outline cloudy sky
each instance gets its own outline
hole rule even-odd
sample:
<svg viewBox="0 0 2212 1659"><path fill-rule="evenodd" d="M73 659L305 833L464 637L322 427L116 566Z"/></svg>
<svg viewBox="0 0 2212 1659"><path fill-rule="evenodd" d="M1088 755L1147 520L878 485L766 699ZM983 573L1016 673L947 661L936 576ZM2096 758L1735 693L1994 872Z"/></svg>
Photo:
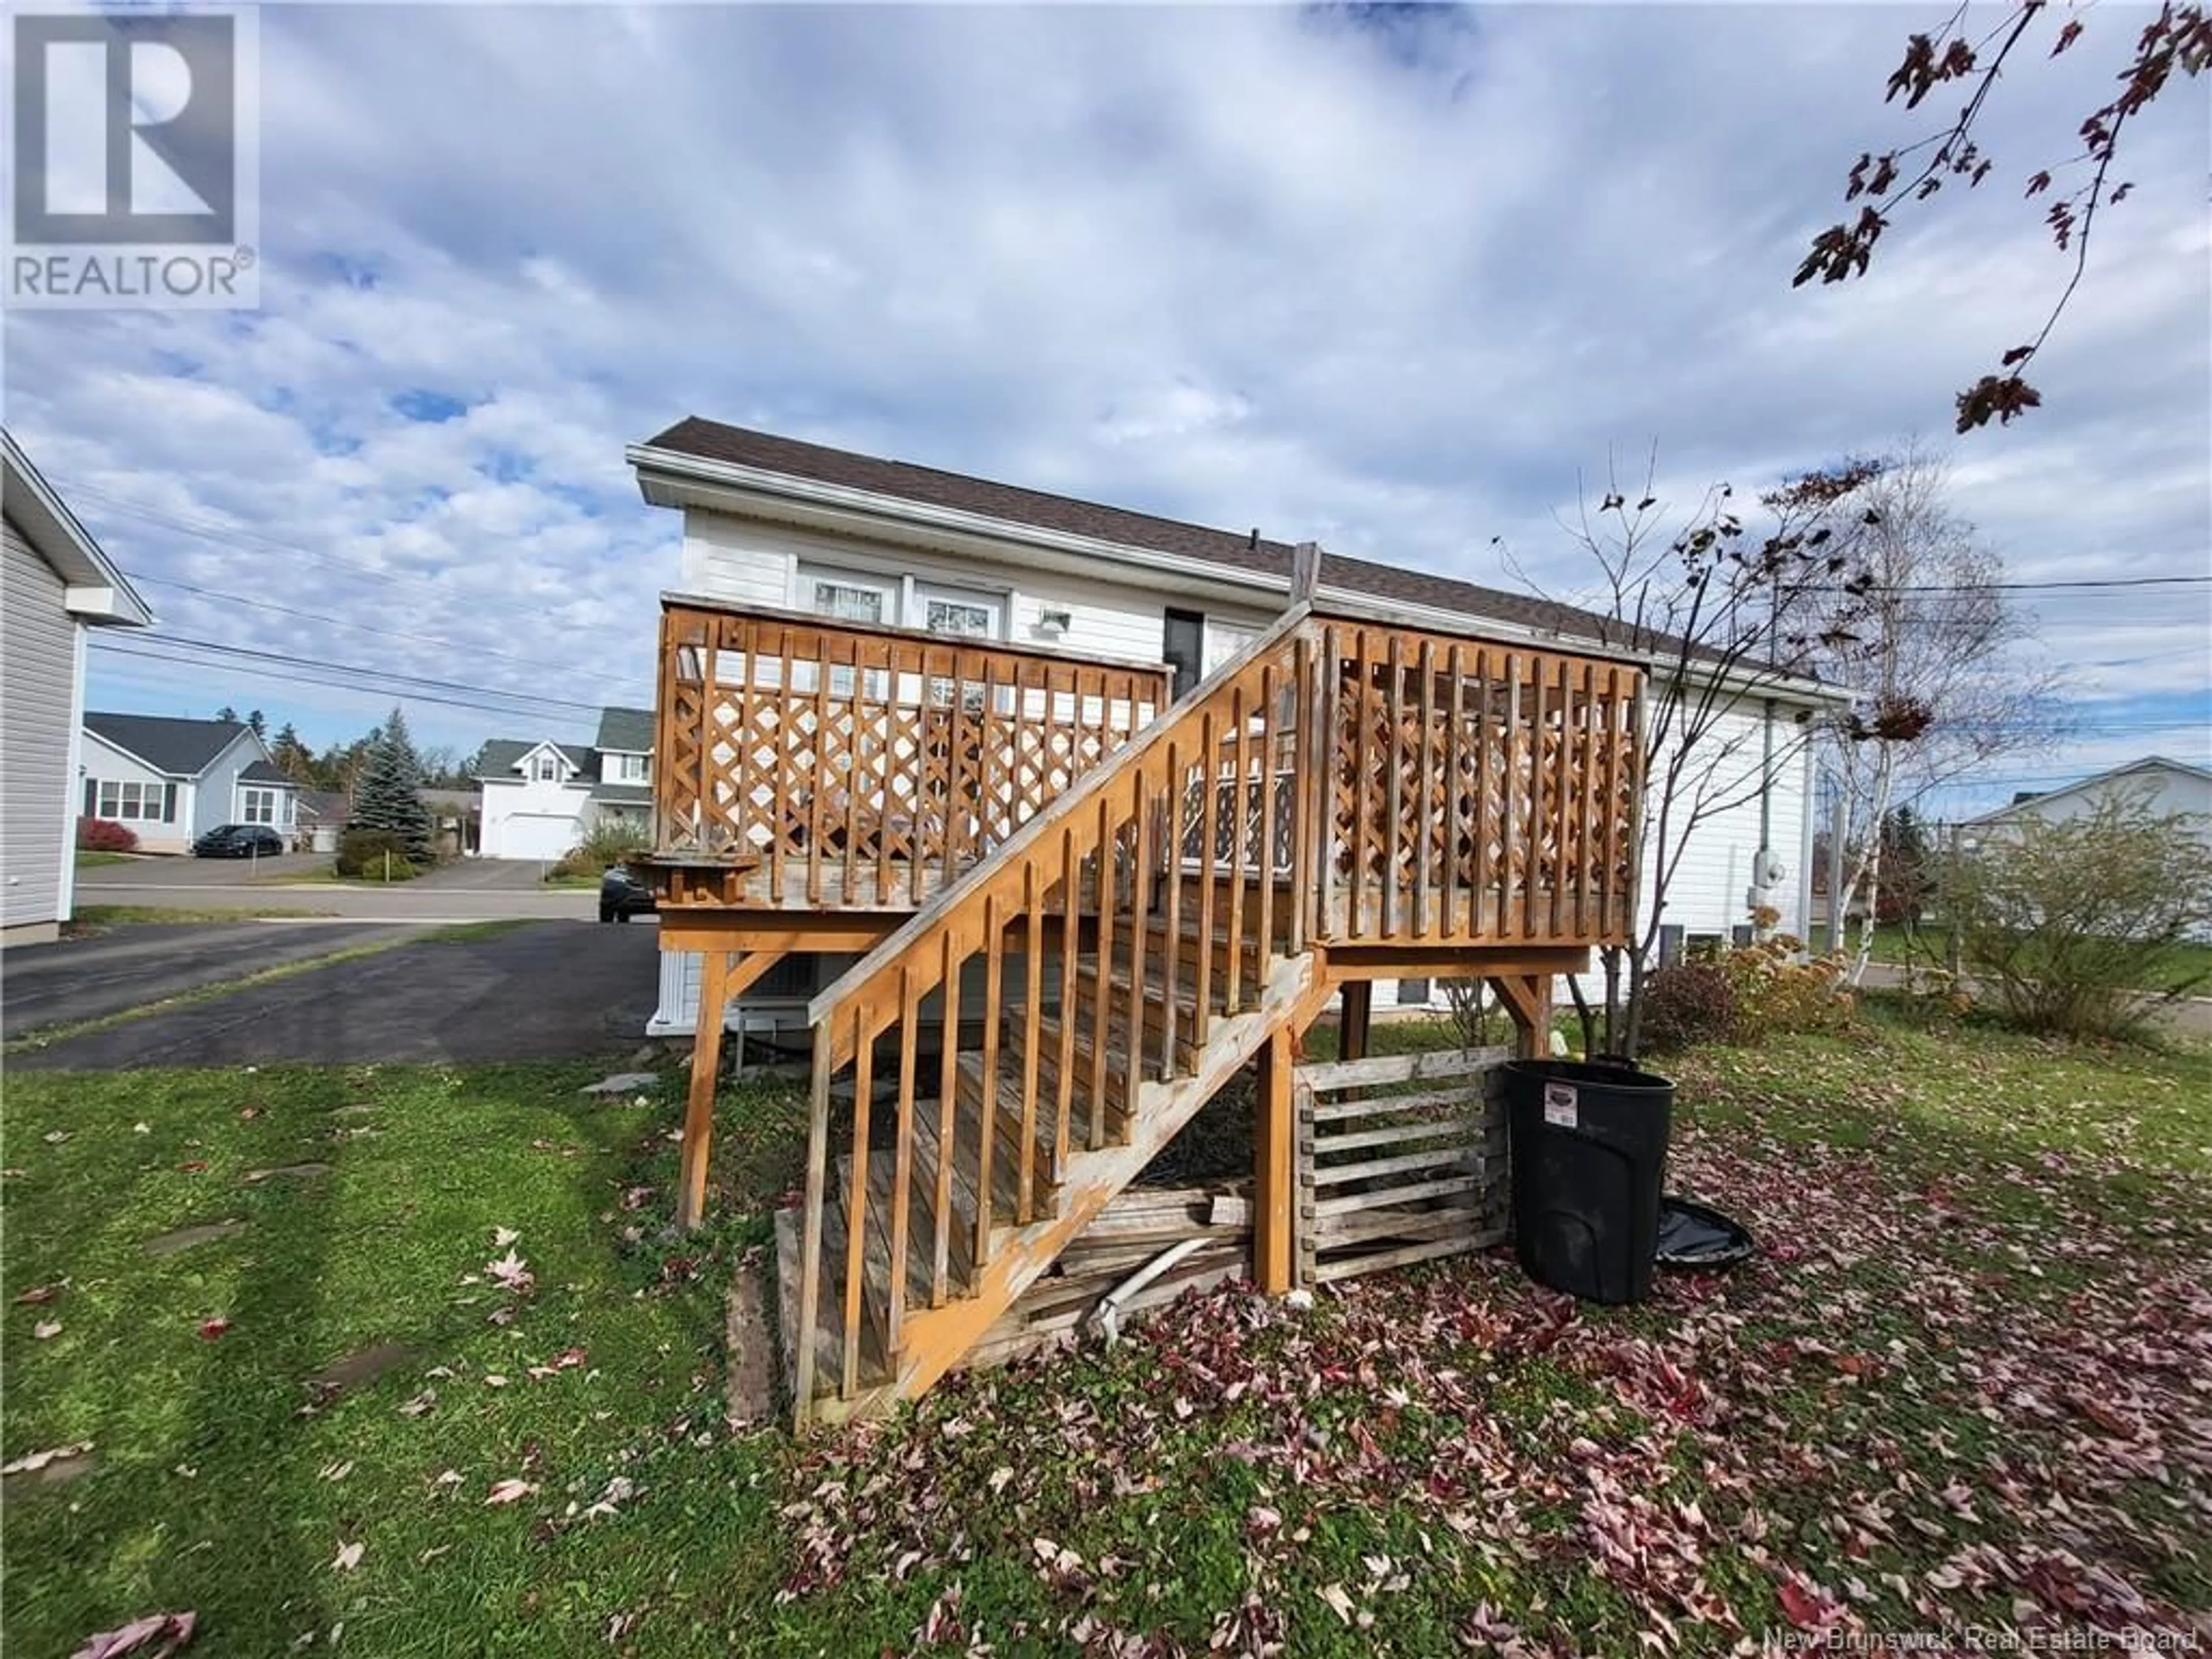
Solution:
<svg viewBox="0 0 2212 1659"><path fill-rule="evenodd" d="M2012 172L1896 229L1868 281L1794 292L1788 279L1853 157L1925 130L1880 98L1905 33L1941 21L1934 3L1846 8L1586 5L1358 14L1274 8L267 7L261 26L263 306L251 313L11 313L4 322L9 426L160 611L159 633L94 655L94 706L191 714L258 706L317 744L358 733L394 701L353 667L417 676L406 703L421 737L470 751L488 735L588 737L599 702L649 702L654 594L676 578L677 517L641 505L621 451L686 412L1513 586L1492 538L1552 592L1572 592L1580 567L1553 517L1608 453L1658 448L1672 495L1724 477L1742 487L1920 434L1953 453L1956 500L2022 582L2207 574L2212 520L2212 252L2205 198L2209 88L2177 88L2130 135L2134 194L2100 227L2089 284L2036 374L2047 408L2011 430L1950 439L1950 396L2035 327L2066 271L2011 179L2065 153L2137 24L2129 8L2098 9L2076 52L2012 77L1984 138ZM2004 763L1969 804L2154 750L2207 762L2211 589L2197 586L2028 592L2045 656L2067 669L2080 739Z"/></svg>

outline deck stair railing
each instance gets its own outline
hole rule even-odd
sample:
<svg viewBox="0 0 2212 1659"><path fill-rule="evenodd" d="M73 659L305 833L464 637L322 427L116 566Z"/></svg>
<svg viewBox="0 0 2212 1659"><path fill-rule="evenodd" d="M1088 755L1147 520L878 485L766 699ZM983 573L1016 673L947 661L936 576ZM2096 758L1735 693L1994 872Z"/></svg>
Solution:
<svg viewBox="0 0 2212 1659"><path fill-rule="evenodd" d="M1624 939L1632 916L1639 671L1619 663L1321 615L1302 604L1010 834L812 1002L815 1052L797 1315L799 1417L864 1414L924 1391L1279 1026L1310 1007L1328 949L1397 944L1481 948Z"/></svg>

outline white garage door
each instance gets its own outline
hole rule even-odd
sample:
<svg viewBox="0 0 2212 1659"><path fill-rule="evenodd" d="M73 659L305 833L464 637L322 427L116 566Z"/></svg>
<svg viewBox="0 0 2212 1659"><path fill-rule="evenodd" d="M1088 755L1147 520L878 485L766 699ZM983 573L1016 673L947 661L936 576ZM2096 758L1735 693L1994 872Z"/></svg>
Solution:
<svg viewBox="0 0 2212 1659"><path fill-rule="evenodd" d="M581 834L579 821L574 816L551 814L516 814L505 818L500 826L499 846L484 849L493 856L517 859L558 860L576 844Z"/></svg>

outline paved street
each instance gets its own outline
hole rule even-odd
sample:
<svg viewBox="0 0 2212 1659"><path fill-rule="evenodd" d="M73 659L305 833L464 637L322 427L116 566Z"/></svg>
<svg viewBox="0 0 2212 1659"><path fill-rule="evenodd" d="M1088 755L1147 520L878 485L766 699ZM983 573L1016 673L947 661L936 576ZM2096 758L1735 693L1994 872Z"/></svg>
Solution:
<svg viewBox="0 0 2212 1659"><path fill-rule="evenodd" d="M420 938L374 954L326 965L9 1056L10 1068L112 1070L149 1066L464 1061L543 1059L612 1052L639 1042L657 997L657 950L652 930L563 921L538 923L479 939ZM390 930L267 923L201 929L149 928L192 952L215 952L221 941L187 934L255 937L260 929L279 944L340 933L388 938ZM11 1019L18 952L9 951L6 965ZM101 980L117 966L81 957ZM62 994L52 991L46 1006L57 1006Z"/></svg>
<svg viewBox="0 0 2212 1659"><path fill-rule="evenodd" d="M270 921L244 921L234 924L127 926L80 939L11 948L0 957L0 1035L11 1038L34 1029L96 1018L269 968L313 959L367 942L392 938L394 929L382 925L298 926Z"/></svg>

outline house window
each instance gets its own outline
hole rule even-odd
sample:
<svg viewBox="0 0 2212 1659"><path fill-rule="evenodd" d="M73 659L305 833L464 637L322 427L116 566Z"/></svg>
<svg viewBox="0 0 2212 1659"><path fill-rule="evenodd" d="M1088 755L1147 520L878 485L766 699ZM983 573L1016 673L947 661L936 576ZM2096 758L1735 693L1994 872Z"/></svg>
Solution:
<svg viewBox="0 0 2212 1659"><path fill-rule="evenodd" d="M641 783L648 781L648 763L647 756L625 754L618 757L617 776L620 781Z"/></svg>
<svg viewBox="0 0 2212 1659"><path fill-rule="evenodd" d="M928 598L925 603L926 629L932 633L987 639L994 637L997 632L997 608L987 603L979 603L940 598Z"/></svg>
<svg viewBox="0 0 2212 1659"><path fill-rule="evenodd" d="M814 612L842 621L880 624L889 620L885 614L890 595L887 590L837 580L817 579L813 581L811 608Z"/></svg>
<svg viewBox="0 0 2212 1659"><path fill-rule="evenodd" d="M538 781L558 781L559 768L557 758L549 754L542 754L537 757L535 764L535 777Z"/></svg>
<svg viewBox="0 0 2212 1659"><path fill-rule="evenodd" d="M248 787L241 791L241 821L248 824L276 824L277 791L269 788Z"/></svg>
<svg viewBox="0 0 2212 1659"><path fill-rule="evenodd" d="M87 780L84 807L88 815L108 820L122 822L174 822L176 785Z"/></svg>

